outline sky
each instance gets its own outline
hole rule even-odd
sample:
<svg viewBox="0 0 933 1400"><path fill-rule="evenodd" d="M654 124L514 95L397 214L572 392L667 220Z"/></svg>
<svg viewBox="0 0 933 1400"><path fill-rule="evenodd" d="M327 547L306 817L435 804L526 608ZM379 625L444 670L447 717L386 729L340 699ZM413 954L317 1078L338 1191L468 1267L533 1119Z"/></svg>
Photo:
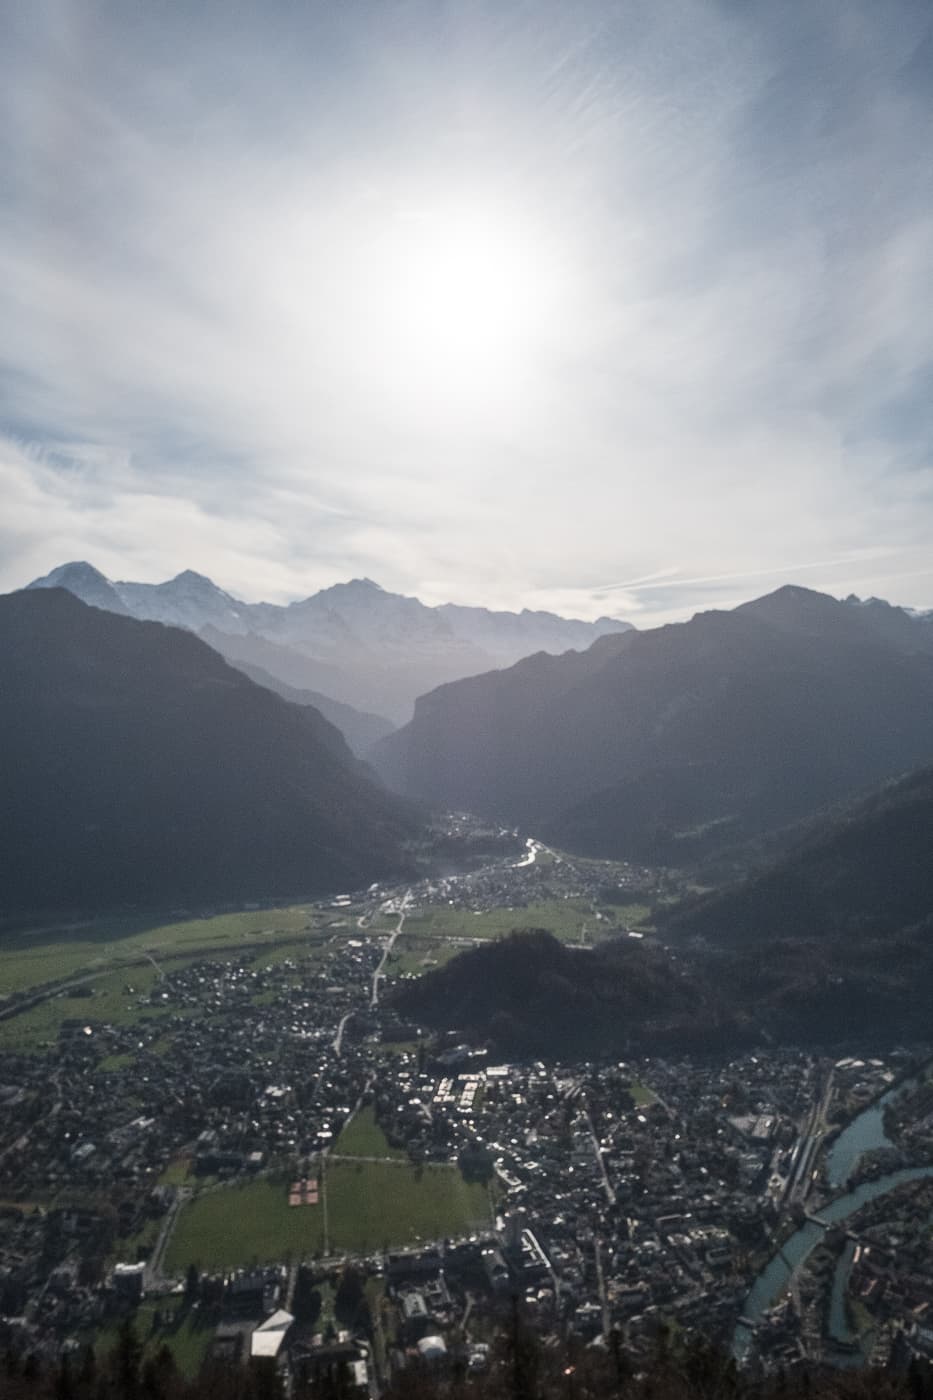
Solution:
<svg viewBox="0 0 933 1400"><path fill-rule="evenodd" d="M933 6L920 0L386 0L314 0L141 5L93 0L33 0L6 10L0 58L0 588L13 589L69 559L88 559L110 577L158 581L191 566L246 600L286 601L358 575L433 603L445 601L625 617L643 626L742 601L788 582L933 608Z"/></svg>

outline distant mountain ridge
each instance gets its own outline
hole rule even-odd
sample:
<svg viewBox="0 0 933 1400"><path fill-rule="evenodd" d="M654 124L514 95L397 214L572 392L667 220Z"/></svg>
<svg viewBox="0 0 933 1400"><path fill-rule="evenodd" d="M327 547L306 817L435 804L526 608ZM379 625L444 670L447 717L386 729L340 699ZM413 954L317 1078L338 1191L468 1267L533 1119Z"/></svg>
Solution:
<svg viewBox="0 0 933 1400"><path fill-rule="evenodd" d="M318 690L330 698L402 723L410 717L415 697L439 684L509 664L534 651L560 652L586 646L602 635L627 631L631 624L605 617L591 623L542 612L509 613L450 604L430 608L416 598L390 593L367 578L338 584L286 606L243 603L191 569L159 585L111 581L86 561L64 564L27 587L64 587L91 605L145 620L154 620L204 633L214 646L219 636L243 639L236 657L230 642L225 653L234 662L245 659L290 685ZM279 649L262 660L257 654L243 655L254 639ZM302 660L314 662L321 671L302 672Z"/></svg>
<svg viewBox="0 0 933 1400"><path fill-rule="evenodd" d="M313 708L291 704L242 675L190 631L129 618L81 602L65 589L53 588L0 596L0 654L5 662L0 697L2 805L0 809L0 848L4 852L0 904L4 912L61 908L160 907L297 896L353 887L408 871L406 845L422 829L415 808L382 789L351 753L338 729Z"/></svg>
<svg viewBox="0 0 933 1400"><path fill-rule="evenodd" d="M729 612L704 612L685 623L600 638L586 652L526 658L511 668L444 686L419 699L412 722L377 745L371 757L384 778L398 790L442 806L471 810L534 831L551 842L588 855L687 865L722 847L789 822L933 758L933 628L902 610L877 601L859 606L791 585Z"/></svg>
<svg viewBox="0 0 933 1400"><path fill-rule="evenodd" d="M353 753L362 758L377 741L394 731L394 726L382 717L357 710L312 690L293 687L277 679L261 667L241 661L235 665L254 682L276 693L291 704L312 707L339 729Z"/></svg>

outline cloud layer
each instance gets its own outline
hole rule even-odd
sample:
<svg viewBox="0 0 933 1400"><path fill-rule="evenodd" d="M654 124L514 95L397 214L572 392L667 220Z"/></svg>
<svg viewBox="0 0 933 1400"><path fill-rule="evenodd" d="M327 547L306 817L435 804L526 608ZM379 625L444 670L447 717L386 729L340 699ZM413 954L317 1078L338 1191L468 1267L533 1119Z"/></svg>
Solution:
<svg viewBox="0 0 933 1400"><path fill-rule="evenodd" d="M284 599L356 574L426 598L660 619L749 596L787 579L933 606L931 433L933 416L933 18L926 3L792 0L783 6L663 0L657 5L383 0L345 5L142 7L60 0L18 8L0 63L0 170L6 214L0 230L0 587L14 587L66 558L87 557L112 576L160 578L192 565L248 598Z"/></svg>

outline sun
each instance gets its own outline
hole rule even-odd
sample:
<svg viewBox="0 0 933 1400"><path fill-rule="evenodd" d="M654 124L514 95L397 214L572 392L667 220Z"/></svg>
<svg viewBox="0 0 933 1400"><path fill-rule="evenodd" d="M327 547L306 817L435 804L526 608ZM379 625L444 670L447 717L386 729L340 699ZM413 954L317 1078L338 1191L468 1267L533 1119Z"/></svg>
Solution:
<svg viewBox="0 0 933 1400"><path fill-rule="evenodd" d="M368 330L380 347L387 376L413 380L436 393L474 395L485 388L502 387L524 371L556 330L559 317L560 273L551 238L546 229L512 211L453 203L398 213L373 249L369 270Z"/></svg>
<svg viewBox="0 0 933 1400"><path fill-rule="evenodd" d="M440 351L461 349L465 354L491 347L500 341L517 339L529 330L534 306L534 251L530 240L506 222L476 213L462 213L410 222L401 251L398 310L410 336Z"/></svg>

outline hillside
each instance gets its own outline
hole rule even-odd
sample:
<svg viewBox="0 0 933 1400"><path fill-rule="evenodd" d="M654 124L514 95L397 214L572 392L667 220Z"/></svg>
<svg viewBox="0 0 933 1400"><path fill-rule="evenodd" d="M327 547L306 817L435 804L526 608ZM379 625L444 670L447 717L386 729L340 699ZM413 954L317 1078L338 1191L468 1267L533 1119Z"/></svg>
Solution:
<svg viewBox="0 0 933 1400"><path fill-rule="evenodd" d="M361 758L380 739L393 732L394 726L381 716L361 711L313 690L293 687L278 679L263 668L244 661L230 663L256 683L272 691L292 704L313 707L340 731L353 753Z"/></svg>
<svg viewBox="0 0 933 1400"><path fill-rule="evenodd" d="M353 707L403 723L410 718L416 696L440 684L512 663L537 650L559 653L571 647L586 646L601 635L629 630L629 623L605 617L591 623L540 611L509 612L454 605L428 606L416 598L389 592L367 578L334 585L287 605L243 602L191 569L159 584L109 580L86 561L64 564L29 585L30 589L65 587L90 604L145 620L155 620L201 632L222 654L257 665L288 685L314 690Z"/></svg>
<svg viewBox="0 0 933 1400"><path fill-rule="evenodd" d="M62 589L20 592L0 598L0 647L5 661L0 716L4 735L0 835L4 856L2 910L171 904L298 894L359 885L405 868L404 844L418 829L413 811L362 774L338 730L312 708L292 706L236 671L190 632L122 617L85 605Z"/></svg>
<svg viewBox="0 0 933 1400"><path fill-rule="evenodd" d="M933 918L933 768L927 768L894 782L818 824L811 824L810 833L794 850L762 872L721 893L709 896L673 917L668 926L671 933L708 938L721 944L788 936L818 939L873 937L895 938Z"/></svg>
<svg viewBox="0 0 933 1400"><path fill-rule="evenodd" d="M789 587L729 612L703 612L687 623L600 638L585 652L529 657L511 668L442 687L419 699L412 723L379 743L371 756L384 777L400 791L449 807L460 807L532 830L555 844L590 855L685 865L933 759L933 634L924 622L884 603L840 602L808 590Z"/></svg>
<svg viewBox="0 0 933 1400"><path fill-rule="evenodd" d="M662 950L621 937L590 949L567 947L543 929L516 931L507 937L464 952L439 969L396 987L389 998L402 1015L438 1029L455 1030L476 1042L489 1041L494 1054L566 1056L613 1054L640 1044L697 1051L736 1042L744 1035L739 1021L700 978L684 976Z"/></svg>
<svg viewBox="0 0 933 1400"><path fill-rule="evenodd" d="M680 907L663 921L662 935L679 946L692 946L730 982L736 997L752 1002L787 1034L844 1035L858 1027L895 1039L925 1032L933 989L933 769L928 768L882 787L876 793L808 825L806 836L787 855L731 888Z"/></svg>

